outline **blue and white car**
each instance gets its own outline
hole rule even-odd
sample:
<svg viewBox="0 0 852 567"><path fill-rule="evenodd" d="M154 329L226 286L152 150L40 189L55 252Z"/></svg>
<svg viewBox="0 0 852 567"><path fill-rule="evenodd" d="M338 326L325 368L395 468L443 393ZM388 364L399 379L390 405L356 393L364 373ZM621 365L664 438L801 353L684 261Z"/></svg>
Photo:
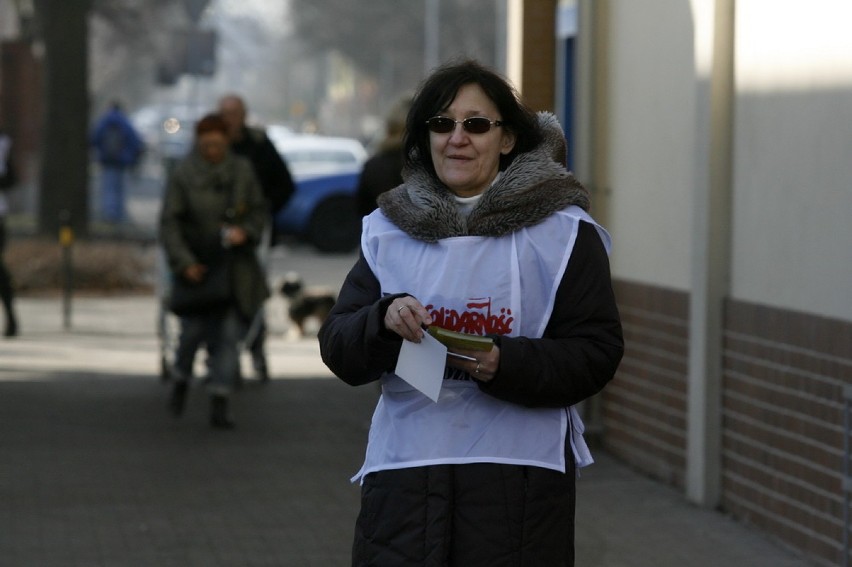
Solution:
<svg viewBox="0 0 852 567"><path fill-rule="evenodd" d="M357 210L355 194L362 167L367 158L367 152L357 139L312 135L293 134L293 135L270 137L287 164L295 183L295 191L289 202L275 217L275 235L294 235L304 239L323 252L349 252L358 245L361 225L361 219Z"/></svg>

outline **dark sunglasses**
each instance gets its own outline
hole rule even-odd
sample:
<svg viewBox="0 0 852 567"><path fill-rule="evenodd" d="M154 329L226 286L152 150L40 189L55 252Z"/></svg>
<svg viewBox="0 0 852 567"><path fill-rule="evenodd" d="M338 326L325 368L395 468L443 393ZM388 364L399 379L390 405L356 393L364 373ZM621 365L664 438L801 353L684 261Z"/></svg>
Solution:
<svg viewBox="0 0 852 567"><path fill-rule="evenodd" d="M461 123L464 130L469 133L474 134L483 134L487 132L491 129L492 125L498 127L502 125L502 121L492 121L484 117L473 117L462 120L454 120L448 117L440 116L435 116L426 121L427 127L431 132L441 134L448 133L454 130L456 124Z"/></svg>

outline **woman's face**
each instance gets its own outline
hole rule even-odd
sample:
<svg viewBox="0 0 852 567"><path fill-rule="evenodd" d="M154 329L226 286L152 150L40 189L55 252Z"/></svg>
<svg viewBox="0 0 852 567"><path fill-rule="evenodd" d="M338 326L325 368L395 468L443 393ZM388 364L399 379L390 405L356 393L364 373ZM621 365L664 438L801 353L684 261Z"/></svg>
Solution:
<svg viewBox="0 0 852 567"><path fill-rule="evenodd" d="M431 155L438 178L455 194L462 197L471 197L482 193L488 188L498 173L501 154L508 154L514 148L515 136L500 126L492 125L489 131L481 134L473 134L464 130L461 123L457 123L452 131L447 133L429 132ZM502 119L495 104L484 92L478 84L473 83L462 86L449 106L437 114L459 121L473 117L485 117L492 121L498 121Z"/></svg>
<svg viewBox="0 0 852 567"><path fill-rule="evenodd" d="M229 141L225 133L217 130L202 133L197 140L197 144L200 153L203 159L211 163L216 164L223 161L227 153L229 146Z"/></svg>

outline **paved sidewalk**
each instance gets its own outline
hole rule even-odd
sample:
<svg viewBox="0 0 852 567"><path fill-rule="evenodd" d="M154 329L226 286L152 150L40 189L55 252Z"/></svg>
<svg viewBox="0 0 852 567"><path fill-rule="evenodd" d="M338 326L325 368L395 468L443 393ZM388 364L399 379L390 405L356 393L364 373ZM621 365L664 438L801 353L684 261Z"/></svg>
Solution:
<svg viewBox="0 0 852 567"><path fill-rule="evenodd" d="M156 328L157 302L151 296L75 299L72 330L62 330L61 303L55 299L25 299L18 301L23 333L17 340L0 341L0 565L12 567L121 566L347 566L353 525L358 508L358 489L347 480L359 467L377 389L372 387L352 388L332 378L319 360L316 340L293 338L280 326L269 342L274 380L262 387L250 379L235 400L236 431L212 431L207 425L206 399L199 389L192 391L185 417L176 421L165 412L169 388L159 380ZM810 565L762 535L719 514L689 505L678 492L636 474L603 453L596 464L585 470L578 484L577 567L796 567Z"/></svg>

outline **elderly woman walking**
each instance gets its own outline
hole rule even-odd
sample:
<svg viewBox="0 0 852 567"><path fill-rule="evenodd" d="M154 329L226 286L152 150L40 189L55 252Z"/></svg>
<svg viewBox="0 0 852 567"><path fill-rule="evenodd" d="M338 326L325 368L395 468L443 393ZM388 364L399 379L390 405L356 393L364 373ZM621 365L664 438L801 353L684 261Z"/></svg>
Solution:
<svg viewBox="0 0 852 567"><path fill-rule="evenodd" d="M183 413L197 349L204 344L208 355L208 389L211 401L210 423L215 428L232 428L234 424L229 411L229 398L234 388L239 369L239 342L245 335L247 326L270 293L255 251L268 217L263 193L248 161L230 153L226 123L217 115L207 115L197 123L195 149L172 173L165 195L160 220L160 236L173 277L170 306L180 318L180 334L175 356L173 375L174 383L170 405L171 410L177 417Z"/></svg>

